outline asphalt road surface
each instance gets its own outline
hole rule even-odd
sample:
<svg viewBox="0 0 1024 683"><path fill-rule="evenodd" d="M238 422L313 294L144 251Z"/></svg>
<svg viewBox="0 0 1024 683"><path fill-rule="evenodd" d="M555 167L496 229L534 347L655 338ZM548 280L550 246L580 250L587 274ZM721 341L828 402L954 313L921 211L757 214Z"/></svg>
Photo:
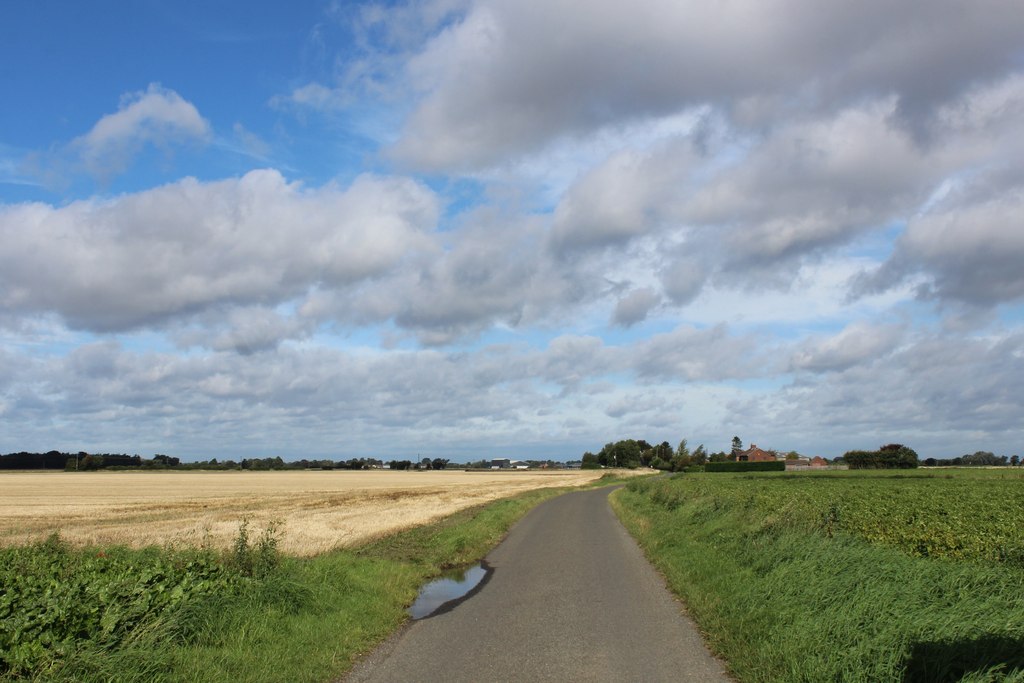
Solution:
<svg viewBox="0 0 1024 683"><path fill-rule="evenodd" d="M349 683L379 682L592 681L728 681L723 666L708 653L695 627L611 511L607 501L609 488L566 494L543 503L522 519L486 560L495 571L482 589L450 610L412 623L362 661L345 680Z"/></svg>

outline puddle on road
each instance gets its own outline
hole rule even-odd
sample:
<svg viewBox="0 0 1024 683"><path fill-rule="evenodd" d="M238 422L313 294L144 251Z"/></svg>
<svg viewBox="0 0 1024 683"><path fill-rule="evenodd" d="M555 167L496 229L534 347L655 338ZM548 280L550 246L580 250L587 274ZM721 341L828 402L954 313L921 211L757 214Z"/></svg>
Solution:
<svg viewBox="0 0 1024 683"><path fill-rule="evenodd" d="M460 578L441 578L426 584L421 590L416 600L408 610L413 619L422 619L449 611L462 601L466 599L477 590L483 587L494 570L485 562L481 561L478 565L471 567L464 572Z"/></svg>

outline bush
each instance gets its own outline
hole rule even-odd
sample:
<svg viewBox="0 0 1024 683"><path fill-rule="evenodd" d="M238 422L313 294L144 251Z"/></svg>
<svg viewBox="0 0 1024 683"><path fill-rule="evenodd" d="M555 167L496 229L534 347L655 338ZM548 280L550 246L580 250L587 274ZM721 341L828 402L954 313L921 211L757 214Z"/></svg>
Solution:
<svg viewBox="0 0 1024 683"><path fill-rule="evenodd" d="M726 462L708 462L704 467L704 472L754 472L777 471L785 471L785 461L765 461L757 462L735 461L728 461Z"/></svg>

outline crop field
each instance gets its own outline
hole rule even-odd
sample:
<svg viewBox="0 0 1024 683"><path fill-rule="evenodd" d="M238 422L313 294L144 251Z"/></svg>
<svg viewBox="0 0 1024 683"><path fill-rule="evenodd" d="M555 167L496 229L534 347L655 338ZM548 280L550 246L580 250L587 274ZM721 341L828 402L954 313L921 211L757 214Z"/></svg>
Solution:
<svg viewBox="0 0 1024 683"><path fill-rule="evenodd" d="M655 493L671 504L701 498L709 514L730 509L746 509L766 527L802 529L830 535L850 534L872 543L895 547L912 556L1007 562L1022 567L1024 560L1024 471L993 469L903 473L877 471L784 474L776 476L692 478L677 482L674 488Z"/></svg>
<svg viewBox="0 0 1024 683"><path fill-rule="evenodd" d="M892 472L698 474L631 482L612 499L622 519L685 603L717 653L727 661L734 676L741 681L805 680L896 681L1024 681L1024 482L1021 469Z"/></svg>
<svg viewBox="0 0 1024 683"><path fill-rule="evenodd" d="M59 530L62 540L77 545L144 547L153 544L228 548L243 519L258 529L276 520L281 532L280 549L288 555L310 556L439 519L459 510L533 489L583 485L602 476L601 470L486 472L438 471L112 472L20 472L0 474L0 545L16 545L37 541Z"/></svg>

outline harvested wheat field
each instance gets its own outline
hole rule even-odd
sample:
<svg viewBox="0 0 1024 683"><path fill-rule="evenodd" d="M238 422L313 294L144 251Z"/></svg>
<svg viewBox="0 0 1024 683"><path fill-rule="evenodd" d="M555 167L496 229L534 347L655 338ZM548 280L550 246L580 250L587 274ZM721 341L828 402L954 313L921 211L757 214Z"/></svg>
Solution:
<svg viewBox="0 0 1024 683"><path fill-rule="evenodd" d="M477 472L449 471L402 472L380 471L163 472L17 472L0 474L0 544L11 545L38 540L57 530L71 544L118 544L136 547L157 544L229 546L242 520L249 519L251 532L256 533L274 519L282 524L281 550L292 555L308 556L436 519L461 509L531 489L581 485L600 477L604 471Z"/></svg>

